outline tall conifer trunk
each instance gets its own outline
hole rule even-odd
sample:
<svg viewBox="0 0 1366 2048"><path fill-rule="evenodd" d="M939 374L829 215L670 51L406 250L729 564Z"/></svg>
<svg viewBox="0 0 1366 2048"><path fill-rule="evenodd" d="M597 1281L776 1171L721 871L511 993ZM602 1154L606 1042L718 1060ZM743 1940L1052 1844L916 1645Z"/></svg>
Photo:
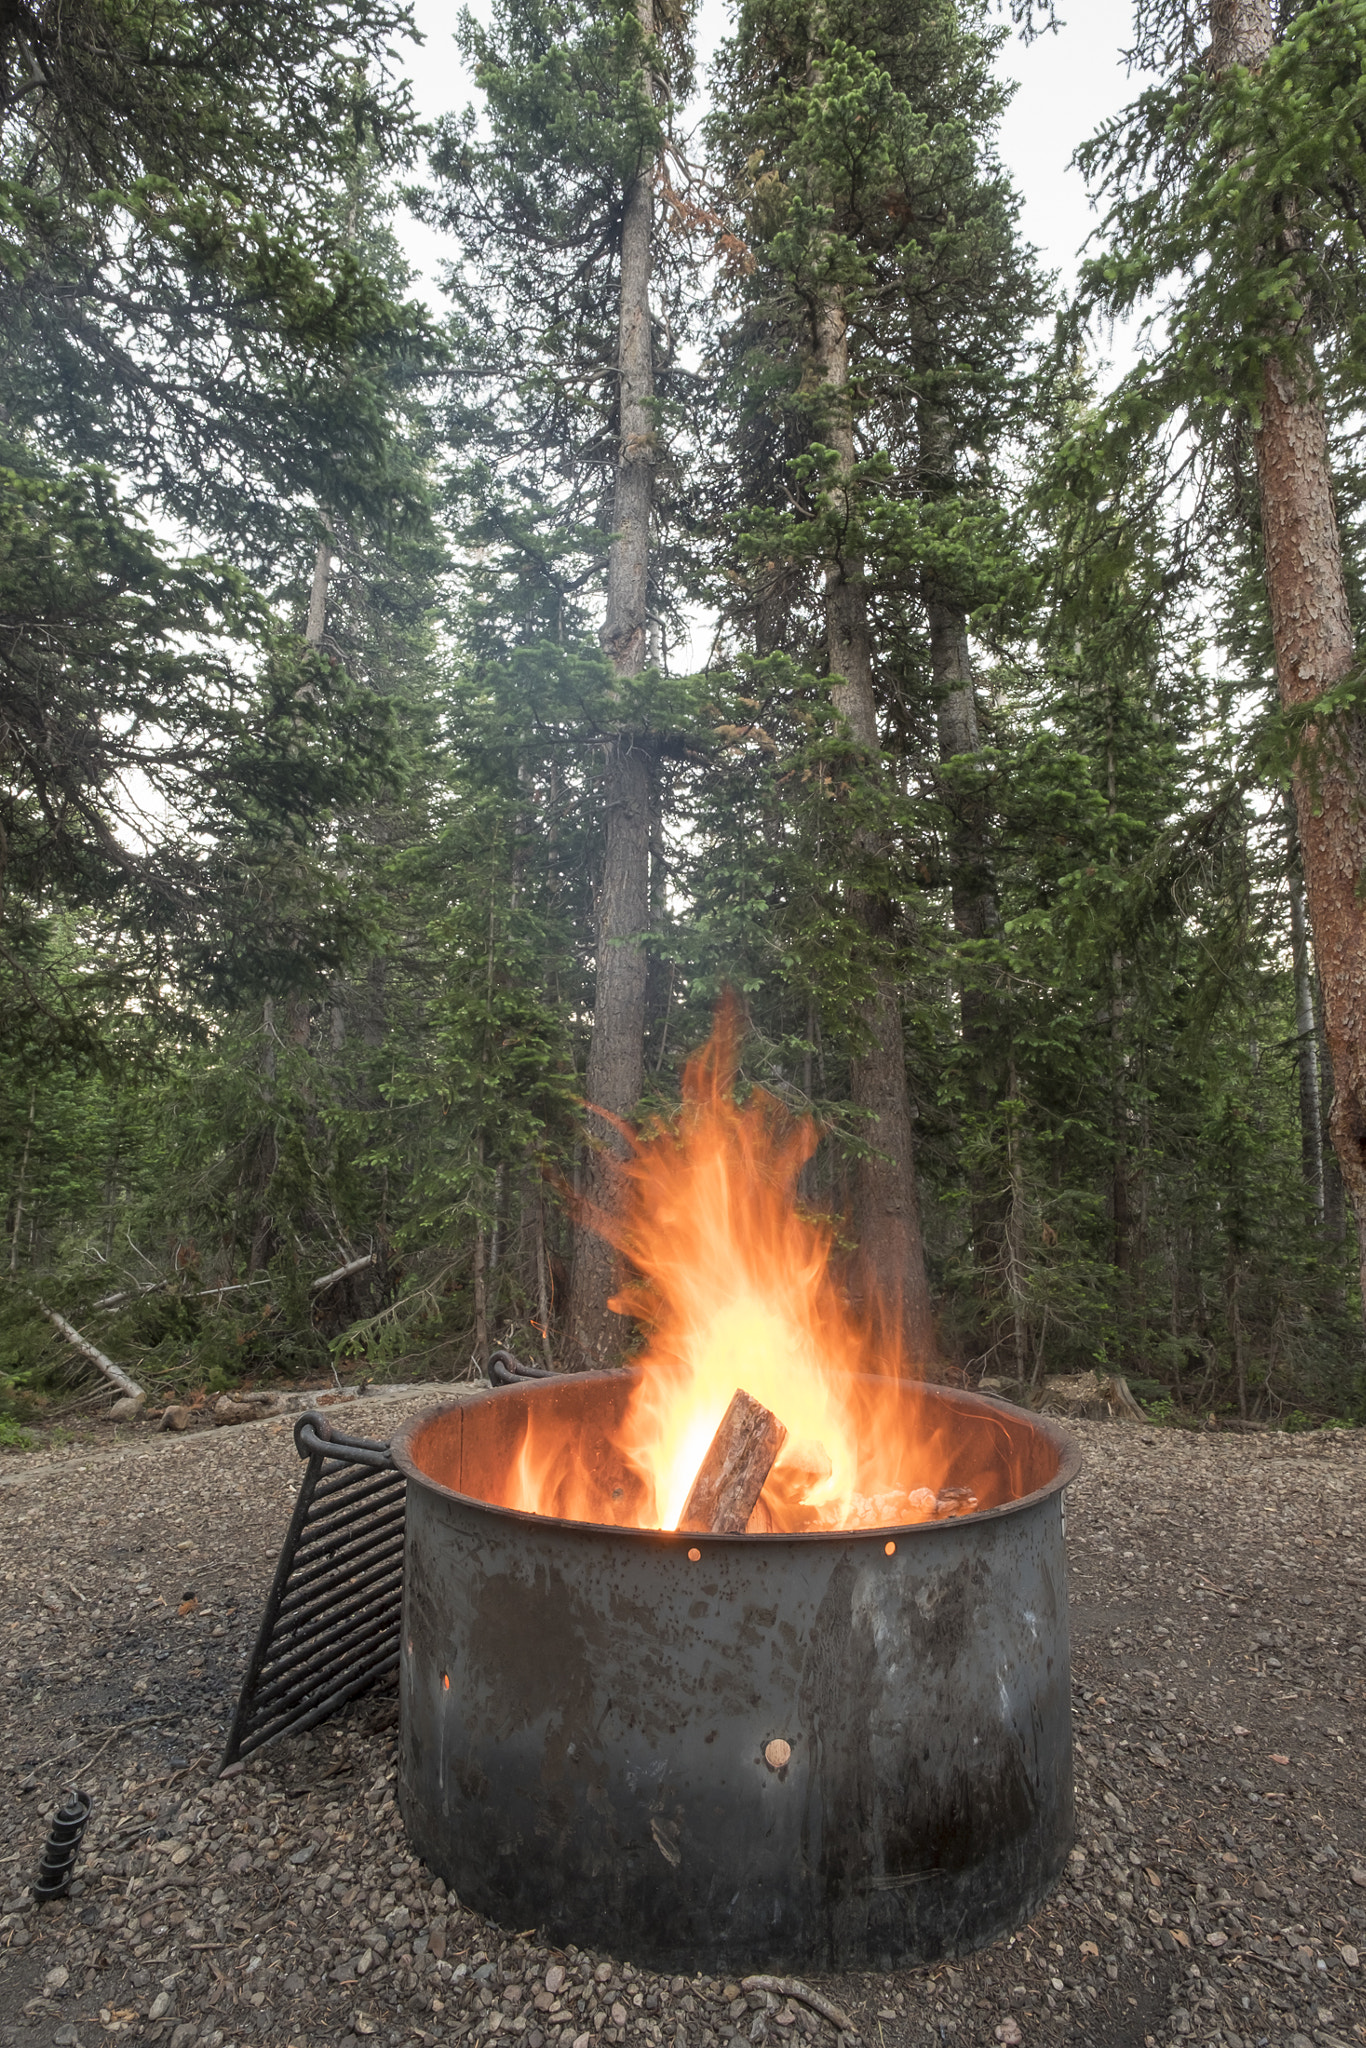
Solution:
<svg viewBox="0 0 1366 2048"><path fill-rule="evenodd" d="M606 743L604 864L597 904L595 1004L586 1078L587 1103L624 1120L634 1111L643 1086L648 957L643 941L649 924L652 750L646 735L623 729ZM642 160L625 193L621 231L618 351L618 438L605 622L600 637L619 677L638 675L646 664L651 524L655 459L652 334L649 293L652 259L653 159ZM575 1231L567 1339L568 1362L583 1367L610 1363L620 1348L621 1328L607 1306L615 1281L615 1253L600 1237L582 1225ZM612 1159L622 1155L622 1140L609 1124L595 1118L584 1193L598 1206L611 1202ZM652 0L638 0L639 18L647 39L653 32ZM652 75L644 65L641 90L652 94Z"/></svg>
<svg viewBox="0 0 1366 2048"><path fill-rule="evenodd" d="M1321 1102L1322 1092L1309 934L1299 847L1292 805L1287 808L1287 885L1289 898L1295 1003L1298 1088L1303 1173L1320 1226L1325 1221L1325 1188Z"/></svg>
<svg viewBox="0 0 1366 2048"><path fill-rule="evenodd" d="M932 669L937 701L937 735L941 764L980 755L981 744L966 615L962 606L931 582L925 592ZM982 942L999 934L1001 925L990 855L988 797L980 781L955 788L950 797L951 902L955 928L961 938ZM980 990L964 990L963 1017L965 1035L985 1030L990 1001Z"/></svg>
<svg viewBox="0 0 1366 2048"><path fill-rule="evenodd" d="M304 637L307 645L319 646L325 634L332 556L329 521L329 538L318 542Z"/></svg>
<svg viewBox="0 0 1366 2048"><path fill-rule="evenodd" d="M1275 337L1278 352L1266 360L1255 444L1268 594L1281 703L1288 711L1308 705L1347 676L1356 658L1329 467L1326 415L1307 320ZM1319 972L1324 1028L1335 1087L1329 1128L1341 1173L1354 1207L1366 1302L1366 900L1360 885L1366 870L1366 719L1350 709L1305 730L1293 779L1306 891ZM1234 64L1257 69L1274 40L1271 0L1211 0L1209 65L1216 75ZM1287 223L1287 246L1293 247L1293 228Z"/></svg>
<svg viewBox="0 0 1366 2048"><path fill-rule="evenodd" d="M867 1113L866 1139L874 1150L856 1163L852 1184L852 1220L861 1262L899 1329L908 1360L927 1365L936 1356L916 1183L913 1111L907 1082L900 999L884 961L875 958L890 936L895 910L886 894L852 887L846 893L847 913L875 947L872 990L858 1006L862 1043L851 1060L850 1091L854 1107ZM832 703L847 722L855 743L875 757L879 749L864 565L857 557L841 554L826 562L824 578L825 623ZM816 308L814 366L830 397L830 416L822 430L838 453L840 479L848 479L854 467L853 428L848 396L849 362L847 322L843 309L832 294ZM865 860L880 849L866 837L857 849ZM835 486L839 495L847 495L847 481Z"/></svg>
<svg viewBox="0 0 1366 2048"><path fill-rule="evenodd" d="M939 578L927 574L923 586L936 708L938 750L941 765L958 764L945 788L951 915L957 940L976 944L998 936L1001 923L991 860L989 802L983 779L965 767L982 750L966 610L955 592ZM968 1102L984 1126L995 1115L1007 1085L1005 1039L998 992L982 985L980 967L972 967L959 978L959 1016L962 1041L969 1056ZM968 1189L975 1264L985 1293L995 1294L1014 1270L1007 1241L1015 1168L1008 1178L995 1172L988 1157L969 1166ZM925 397L919 406L921 488L929 495L953 490L953 464L950 424L942 409ZM990 1319L979 1341L990 1352L1002 1335ZM927 368L936 356L932 328L920 337Z"/></svg>
<svg viewBox="0 0 1366 2048"><path fill-rule="evenodd" d="M988 802L982 782L965 771L965 763L980 752L981 745L966 613L941 587L929 581L925 594L932 672L937 702L937 738L941 765L958 764L946 792L951 915L958 941L979 944L1000 934L1000 918L990 860ZM1004 1087L1002 1022L997 992L983 985L981 964L972 964L959 978L959 1013L962 1041L969 1057L968 1104L985 1126L998 1108ZM969 1167L969 1205L976 1267L986 1289L993 1293L1005 1277L1009 1188L986 1156ZM989 1347L996 1339L990 1328L982 1334Z"/></svg>

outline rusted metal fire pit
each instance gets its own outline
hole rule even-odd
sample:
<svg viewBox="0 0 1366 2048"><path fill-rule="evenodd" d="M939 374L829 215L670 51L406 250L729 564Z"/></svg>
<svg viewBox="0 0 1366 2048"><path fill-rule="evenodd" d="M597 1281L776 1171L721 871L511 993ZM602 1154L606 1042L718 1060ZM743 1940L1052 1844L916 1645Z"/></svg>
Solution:
<svg viewBox="0 0 1366 2048"><path fill-rule="evenodd" d="M412 1847L470 1905L503 1922L661 1967L881 1967L963 1953L1025 1920L1060 1872L1073 1834L1073 1795L1063 1490L1078 1470L1077 1451L1058 1430L1007 1405L947 1389L914 1390L955 1446L943 1483L969 1485L993 1463L1015 1497L986 1513L873 1531L711 1537L565 1521L502 1506L534 1406L611 1497L617 1480L611 1437L633 1389L633 1375L607 1373L507 1389L412 1420L391 1445L409 1487L401 1678L401 1804Z"/></svg>

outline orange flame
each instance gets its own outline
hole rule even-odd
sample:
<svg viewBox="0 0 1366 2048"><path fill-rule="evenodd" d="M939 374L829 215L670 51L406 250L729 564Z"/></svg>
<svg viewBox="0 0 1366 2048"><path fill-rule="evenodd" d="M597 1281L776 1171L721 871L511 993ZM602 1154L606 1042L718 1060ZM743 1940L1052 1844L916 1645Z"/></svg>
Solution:
<svg viewBox="0 0 1366 2048"><path fill-rule="evenodd" d="M738 1007L729 999L721 1005L709 1044L687 1064L678 1122L629 1139L631 1155L621 1168L625 1200L617 1216L594 1215L593 1224L625 1255L636 1276L613 1301L613 1309L636 1318L648 1332L637 1386L611 1439L611 1472L593 1472L530 1418L503 1495L504 1504L542 1513L648 1528L675 1529L692 1483L737 1387L779 1416L788 1435L749 1524L750 1531L895 1527L989 1504L969 1485L943 1492L956 1461L939 1428L923 1429L917 1367L902 1357L894 1319L857 1315L837 1282L829 1226L801 1213L796 1179L817 1142L811 1121L795 1119L760 1089L739 1107L732 1093L741 1028ZM983 1474L981 1488L999 1497L1002 1487Z"/></svg>

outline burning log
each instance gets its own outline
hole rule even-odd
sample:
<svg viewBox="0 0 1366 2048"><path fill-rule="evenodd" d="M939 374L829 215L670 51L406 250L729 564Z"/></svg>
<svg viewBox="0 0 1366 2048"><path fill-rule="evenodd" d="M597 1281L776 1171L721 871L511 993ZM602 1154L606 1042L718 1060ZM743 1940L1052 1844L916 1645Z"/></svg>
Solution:
<svg viewBox="0 0 1366 2048"><path fill-rule="evenodd" d="M737 1534L745 1529L773 1465L787 1437L787 1428L773 1413L743 1390L736 1390L694 1480L678 1524L679 1530Z"/></svg>

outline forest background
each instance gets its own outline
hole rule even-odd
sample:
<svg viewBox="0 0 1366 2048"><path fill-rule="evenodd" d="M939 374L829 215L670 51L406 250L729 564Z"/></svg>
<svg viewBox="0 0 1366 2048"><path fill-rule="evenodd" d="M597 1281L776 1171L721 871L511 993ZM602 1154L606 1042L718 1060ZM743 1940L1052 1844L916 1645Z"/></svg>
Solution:
<svg viewBox="0 0 1366 2048"><path fill-rule="evenodd" d="M1042 271L999 152L1009 15L971 0L744 0L700 78L687 8L673 0L504 0L457 30L475 108L418 123L404 82L406 10L385 0L29 3L0 24L0 1169L5 1187L0 1437L103 1396L44 1310L53 1308L157 1395L323 1373L411 1378L481 1368L495 1344L563 1365L601 1362L630 1345L610 1256L574 1216L611 1192L615 1118L666 1117L725 988L745 1007L740 1074L819 1132L799 1198L834 1228L853 1297L880 1285L917 1360L949 1375L1124 1371L1154 1416L1366 1421L1355 995L1366 996L1357 850L1365 816L1353 622L1360 611L1364 0L1141 0L1131 33L1136 95L1081 152L1102 225L1074 281ZM1323 590L1287 591L1272 455L1279 370L1291 437L1317 422L1339 648L1299 690L1284 620ZM446 258L440 309L416 296L402 222ZM1015 22L1059 48L1068 30L1021 6ZM1114 319L1126 321L1123 377L1102 368Z"/></svg>

